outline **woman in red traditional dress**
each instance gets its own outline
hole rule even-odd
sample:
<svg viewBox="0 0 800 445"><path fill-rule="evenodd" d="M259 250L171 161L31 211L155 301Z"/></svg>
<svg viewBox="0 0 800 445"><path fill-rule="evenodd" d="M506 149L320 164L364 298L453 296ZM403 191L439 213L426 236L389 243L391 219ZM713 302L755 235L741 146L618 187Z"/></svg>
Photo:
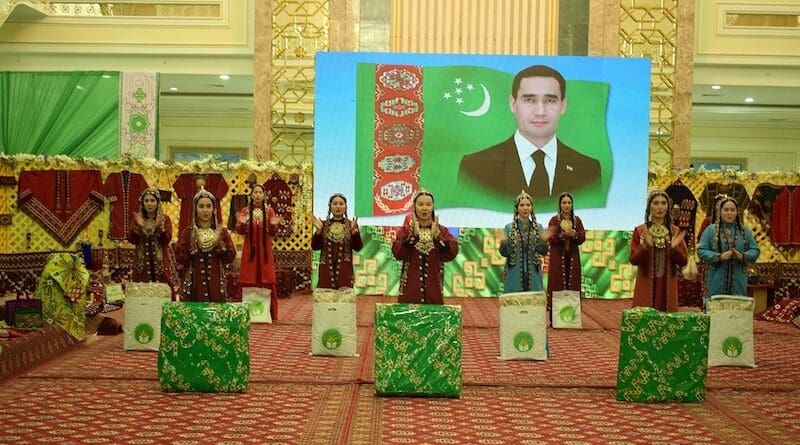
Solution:
<svg viewBox="0 0 800 445"><path fill-rule="evenodd" d="M241 261L240 278L241 288L248 287L258 287L270 289L270 314L273 322L277 321L278 309L278 295L276 281L276 265L272 245L271 237L278 232L281 220L270 206L266 204L266 190L261 184L254 184L251 189L248 206L239 210L237 214L236 232L244 236L244 243Z"/></svg>
<svg viewBox="0 0 800 445"><path fill-rule="evenodd" d="M684 241L685 233L672 223L670 198L665 192L658 190L649 194L645 216L645 223L634 228L631 244L630 263L639 267L634 290L632 306L652 307L661 311L674 312L678 310L677 277L682 267L686 265L688 257L687 247Z"/></svg>
<svg viewBox="0 0 800 445"><path fill-rule="evenodd" d="M311 246L313 250L320 250L320 257L317 287L322 288L338 289L344 287L353 287L353 251L359 251L363 246L356 217L351 220L347 219L347 200L342 194L334 194L329 200L327 217L325 222L313 215L313 221L316 231L312 237Z"/></svg>
<svg viewBox="0 0 800 445"><path fill-rule="evenodd" d="M398 231L391 250L397 259L403 261L403 271L401 279L401 294L398 299L398 303L416 303L443 304L443 295L444 263L453 260L459 251L457 241L444 226L440 225L434 211L434 196L429 192L420 189L413 198L413 214Z"/></svg>
<svg viewBox="0 0 800 445"><path fill-rule="evenodd" d="M559 196L559 213L550 219L548 226L553 236L549 237L550 248L547 293L548 307L552 307L552 295L554 291L569 290L581 292L581 264L579 247L586 239L585 230L581 219L574 214L574 203L572 194L565 192Z"/></svg>
<svg viewBox="0 0 800 445"><path fill-rule="evenodd" d="M174 255L170 247L173 228L170 217L161 211L160 191L155 188L147 188L139 196L140 210L134 214L133 223L127 237L128 241L135 246L135 256L131 280L135 282L160 282L168 284L172 290L173 299L180 290L180 284L178 280Z"/></svg>
<svg viewBox="0 0 800 445"><path fill-rule="evenodd" d="M218 226L215 211L215 196L202 188L193 198L192 217L191 224L180 233L179 240L176 246L176 255L178 263L183 265L185 269L185 277L183 285L182 301L217 302L224 302L229 300L226 294L226 266L232 263L236 256L236 248L227 229L222 226Z"/></svg>

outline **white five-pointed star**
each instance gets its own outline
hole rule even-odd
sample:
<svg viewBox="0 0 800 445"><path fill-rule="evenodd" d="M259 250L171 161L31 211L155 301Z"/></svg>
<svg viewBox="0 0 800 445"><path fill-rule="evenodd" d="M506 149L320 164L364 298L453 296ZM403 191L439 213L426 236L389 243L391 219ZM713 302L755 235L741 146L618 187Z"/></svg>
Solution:
<svg viewBox="0 0 800 445"><path fill-rule="evenodd" d="M467 84L467 90L473 90L474 88L473 84Z"/></svg>
<svg viewBox="0 0 800 445"><path fill-rule="evenodd" d="M461 88L456 88L455 91L455 93L460 95L461 94L463 93L463 89Z"/></svg>
<svg viewBox="0 0 800 445"><path fill-rule="evenodd" d="M462 104L463 103L463 99L459 97L459 98L456 99L456 103L458 104Z"/></svg>
<svg viewBox="0 0 800 445"><path fill-rule="evenodd" d="M451 98L451 93L449 92L445 92L443 96L444 96L444 99L448 99Z"/></svg>
<svg viewBox="0 0 800 445"><path fill-rule="evenodd" d="M456 85L460 85L463 82L461 78L456 78L454 81L454 82Z"/></svg>

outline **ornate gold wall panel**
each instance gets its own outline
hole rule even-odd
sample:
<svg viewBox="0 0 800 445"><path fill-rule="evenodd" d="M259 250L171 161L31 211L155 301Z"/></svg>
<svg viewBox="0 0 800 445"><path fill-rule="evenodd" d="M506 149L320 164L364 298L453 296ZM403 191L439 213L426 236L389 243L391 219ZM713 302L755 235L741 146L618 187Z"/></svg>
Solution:
<svg viewBox="0 0 800 445"><path fill-rule="evenodd" d="M328 1L272 0L272 26L271 82L271 159L289 165L296 165L313 161L313 114L314 58L317 51L327 51L330 46L329 34L330 22Z"/></svg>
<svg viewBox="0 0 800 445"><path fill-rule="evenodd" d="M646 57L652 60L649 161L651 166L687 167L690 159L691 113L691 91L693 66L694 0L689 0L591 0L589 55L598 55L632 57Z"/></svg>
<svg viewBox="0 0 800 445"><path fill-rule="evenodd" d="M402 52L462 53L485 54L524 54L555 55L558 50L558 0L392 0L391 51Z"/></svg>

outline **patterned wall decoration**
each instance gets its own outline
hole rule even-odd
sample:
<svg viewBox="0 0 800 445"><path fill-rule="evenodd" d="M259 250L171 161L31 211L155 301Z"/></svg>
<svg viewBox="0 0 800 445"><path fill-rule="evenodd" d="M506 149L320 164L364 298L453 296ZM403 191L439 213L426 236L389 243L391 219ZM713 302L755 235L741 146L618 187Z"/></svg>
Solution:
<svg viewBox="0 0 800 445"><path fill-rule="evenodd" d="M731 170L721 171L704 171L686 170L674 171L670 169L664 168L651 171L651 187L662 189L668 186L677 179L681 180L692 192L699 199L707 185L712 183L727 184L738 183L744 186L751 200L759 184L772 184L776 186L795 186L800 185L800 174L788 172L739 172ZM783 246L774 244L770 238L768 220L759 218L750 211L743 211L743 223L752 231L761 251L758 263L780 262L785 263L800 263L800 246ZM706 216L704 207L700 206L697 213L696 224L698 229Z"/></svg>
<svg viewBox="0 0 800 445"><path fill-rule="evenodd" d="M650 161L653 166L672 165L672 142L674 111L673 107L674 95L674 80L676 57L675 38L677 30L676 14L677 0L662 1L655 5L652 1L620 1L621 12L619 28L620 38L619 54L628 57L646 57L652 60L651 97L651 120Z"/></svg>
<svg viewBox="0 0 800 445"><path fill-rule="evenodd" d="M156 73L134 72L127 72L121 74L120 97L120 155L130 154L133 158L155 157L158 101L158 77Z"/></svg>
<svg viewBox="0 0 800 445"><path fill-rule="evenodd" d="M299 217L293 218L291 236L276 237L274 244L275 251L310 251L310 224L306 215L310 214L311 202L311 164L305 164L294 167L288 167L272 162L267 163L261 162L241 161L233 164L208 160L185 163L161 162L149 158L138 160L128 157L117 160L75 159L64 156L44 157L30 155L0 156L0 176L18 177L22 170L71 169L99 169L104 176L111 172L125 170L138 172L146 177L150 185L172 193L172 184L181 173L221 172L230 186L228 193L221 201L223 221L227 220L232 195L247 193L246 177L255 172L258 182L263 183L275 172L287 181L294 195L295 214ZM17 187L0 187L0 213L10 212L13 217L12 225L0 225L0 251L6 253L27 253L65 249L35 221L16 209ZM103 212L94 218L85 230L68 249L79 250L81 239L87 239L94 245L109 248L131 246L125 241L115 241L107 239L109 215L109 206L105 206ZM177 225L180 209L180 200L173 197L172 201L164 204L164 212L173 219L175 230L173 240L177 239ZM240 246L243 238L234 234L234 241Z"/></svg>
<svg viewBox="0 0 800 445"><path fill-rule="evenodd" d="M619 0L618 4L606 9L619 9L619 55L626 57L648 57L652 62L650 121L651 125L649 154L651 167L669 166L688 167L690 147L692 60L694 1L667 0L656 2L645 0Z"/></svg>
<svg viewBox="0 0 800 445"><path fill-rule="evenodd" d="M273 0L272 7L272 34L271 124L272 132L271 159L287 165L295 166L313 161L313 142L314 58L317 51L325 51L329 49L329 1Z"/></svg>

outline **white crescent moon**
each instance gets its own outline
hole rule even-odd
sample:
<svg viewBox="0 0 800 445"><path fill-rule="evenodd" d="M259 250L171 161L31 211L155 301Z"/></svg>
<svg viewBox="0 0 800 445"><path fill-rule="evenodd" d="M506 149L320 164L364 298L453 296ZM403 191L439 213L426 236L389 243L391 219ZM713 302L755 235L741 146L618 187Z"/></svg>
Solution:
<svg viewBox="0 0 800 445"><path fill-rule="evenodd" d="M488 90L483 84L479 84L483 90L484 94L484 100L481 106L475 110L471 111L461 111L459 112L467 116L477 117L484 115L488 111L491 104L491 99Z"/></svg>

